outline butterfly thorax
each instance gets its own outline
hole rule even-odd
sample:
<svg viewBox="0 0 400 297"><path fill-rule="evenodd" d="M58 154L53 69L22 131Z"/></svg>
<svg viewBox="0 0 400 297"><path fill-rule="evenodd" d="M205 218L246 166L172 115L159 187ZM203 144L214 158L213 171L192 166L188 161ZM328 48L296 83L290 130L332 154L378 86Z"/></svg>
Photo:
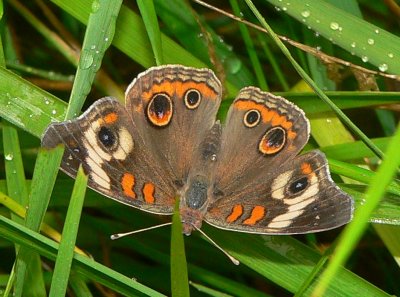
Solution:
<svg viewBox="0 0 400 297"><path fill-rule="evenodd" d="M180 210L180 214L182 222L183 232L186 235L190 235L193 230L201 228L203 217L207 210L208 201L208 197L209 183L208 178L199 175L189 180L188 185L181 195Z"/></svg>

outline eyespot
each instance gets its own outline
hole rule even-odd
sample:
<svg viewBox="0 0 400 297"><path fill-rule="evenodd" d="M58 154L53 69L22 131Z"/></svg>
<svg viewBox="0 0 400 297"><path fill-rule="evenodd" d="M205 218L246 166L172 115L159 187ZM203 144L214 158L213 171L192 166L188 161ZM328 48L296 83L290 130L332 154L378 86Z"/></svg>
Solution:
<svg viewBox="0 0 400 297"><path fill-rule="evenodd" d="M98 138L103 145L107 148L110 148L114 146L117 141L117 138L114 132L109 128L105 126L102 126L98 132Z"/></svg>
<svg viewBox="0 0 400 297"><path fill-rule="evenodd" d="M243 121L245 125L246 126L250 128L254 127L260 122L261 116L259 111L254 109L247 111L244 116Z"/></svg>
<svg viewBox="0 0 400 297"><path fill-rule="evenodd" d="M301 192L306 189L309 183L307 177L303 177L301 178L296 180L290 184L289 188L289 192L293 194L297 194Z"/></svg>
<svg viewBox="0 0 400 297"><path fill-rule="evenodd" d="M150 122L156 126L162 127L168 125L172 117L172 102L170 97L162 93L160 93L153 96L149 103L147 107L147 116Z"/></svg>
<svg viewBox="0 0 400 297"><path fill-rule="evenodd" d="M259 144L259 149L261 153L269 155L274 154L282 150L286 142L286 130L279 126L272 128L266 132L266 133L262 138Z"/></svg>
<svg viewBox="0 0 400 297"><path fill-rule="evenodd" d="M185 106L189 109L196 109L199 105L201 101L201 95L199 91L195 89L190 89L185 93L184 100Z"/></svg>

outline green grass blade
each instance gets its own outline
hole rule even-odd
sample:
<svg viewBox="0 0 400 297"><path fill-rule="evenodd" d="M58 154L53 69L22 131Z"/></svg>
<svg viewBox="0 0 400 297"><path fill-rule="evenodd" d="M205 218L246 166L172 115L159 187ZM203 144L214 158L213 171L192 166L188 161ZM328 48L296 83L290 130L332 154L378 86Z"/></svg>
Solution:
<svg viewBox="0 0 400 297"><path fill-rule="evenodd" d="M256 75L258 85L261 89L265 91L270 91L259 59L255 50L255 48L247 26L241 23L238 23L239 29L241 34L249 56L254 71ZM240 9L237 0L230 0L230 4L235 15L238 16L240 15Z"/></svg>
<svg viewBox="0 0 400 297"><path fill-rule="evenodd" d="M155 59L157 65L163 65L163 53L161 39L161 33L159 28L158 23L156 12L154 6L153 0L137 0L137 4L138 6L151 44Z"/></svg>
<svg viewBox="0 0 400 297"><path fill-rule="evenodd" d="M267 0L268 2L281 9L319 34L329 40L351 53L361 58L363 62L368 62L374 65L381 71L396 74L400 74L400 62L397 55L400 51L400 39L394 35L350 13L344 9L338 8L326 1L319 0L303 1L294 1L290 3L290 9L287 9L286 2L278 0Z"/></svg>
<svg viewBox="0 0 400 297"><path fill-rule="evenodd" d="M186 259L184 243L181 220L179 212L179 199L176 199L175 209L172 221L173 221L171 232L171 265L170 263L171 271L171 288L172 296L190 296L189 291L189 287L187 266Z"/></svg>
<svg viewBox="0 0 400 297"><path fill-rule="evenodd" d="M248 5L262 25L268 32L271 37L279 47L288 59L299 74L307 83L318 95L337 115L364 143L380 158L382 158L383 154L381 150L373 144L367 136L338 108L322 91L313 81L307 73L306 73L292 56L290 52L267 23L263 17L253 4L251 0L245 0Z"/></svg>
<svg viewBox="0 0 400 297"><path fill-rule="evenodd" d="M353 249L361 237L367 226L368 219L384 194L396 171L400 163L400 154L397 152L400 145L400 128L398 128L388 147L386 156L370 184L366 193L366 197L364 205L356 210L354 218L344 231L337 247L327 268L321 276L318 285L313 292L314 296L323 296L329 285L332 285L332 281L334 277L338 272L340 266L344 264Z"/></svg>
<svg viewBox="0 0 400 297"><path fill-rule="evenodd" d="M85 195L88 177L84 173L82 167L79 167L73 191L71 197L71 202L68 209L61 240L57 257L53 274L49 296L52 297L63 296L66 294L75 245L78 229L81 214Z"/></svg>
<svg viewBox="0 0 400 297"><path fill-rule="evenodd" d="M135 295L160 296L164 296L164 295L133 280L97 262L90 258L75 253L74 256L72 267L76 272L83 275L92 280L100 283L121 294L130 296ZM4 238L11 241L29 248L34 251L51 260L55 260L59 246L57 243L31 230L8 219L0 215L0 237Z"/></svg>
<svg viewBox="0 0 400 297"><path fill-rule="evenodd" d="M321 256L318 252L289 236L258 236L250 234L237 234L204 226L205 231L214 238L218 238L218 243L243 264L275 283L284 288L290 292L295 293L301 286L318 262ZM343 267L340 267L340 271L335 278L335 282L331 285L323 296L362 296L364 297L369 296L373 297L384 296L388 297L391 296ZM312 290L315 286L315 282L307 291L307 296Z"/></svg>
<svg viewBox="0 0 400 297"><path fill-rule="evenodd" d="M102 0L93 2L92 7L92 12L90 15L80 57L79 63L70 97L70 102L67 110L66 119L70 119L77 116L81 109L88 93L89 93L96 74L100 67L102 59L106 50L110 46L114 36L117 17L123 0L113 0L115 1Z"/></svg>

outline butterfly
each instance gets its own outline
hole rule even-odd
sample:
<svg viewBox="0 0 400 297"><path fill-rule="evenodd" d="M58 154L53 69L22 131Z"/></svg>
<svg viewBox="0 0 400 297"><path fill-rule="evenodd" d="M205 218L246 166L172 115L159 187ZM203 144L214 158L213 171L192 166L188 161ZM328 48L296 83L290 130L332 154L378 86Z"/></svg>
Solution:
<svg viewBox="0 0 400 297"><path fill-rule="evenodd" d="M221 123L215 118L221 102L221 83L210 69L199 69L177 65L167 65L151 68L138 75L127 88L125 107L112 97L99 98L89 109L76 119L50 125L45 132L42 141L43 147L52 148L60 144L65 146L61 169L71 177L75 177L80 164L89 177L89 187L110 198L127 205L149 212L164 215L172 215L176 199L180 199L179 208L184 234L189 235L194 230L200 229L203 221L218 228L240 232L264 234L293 234L323 231L341 226L351 220L353 211L353 201L350 196L338 188L331 179L326 158L322 152L316 150L298 155L309 139L310 125L303 111L285 99L254 87L244 87L230 106L225 123Z"/></svg>

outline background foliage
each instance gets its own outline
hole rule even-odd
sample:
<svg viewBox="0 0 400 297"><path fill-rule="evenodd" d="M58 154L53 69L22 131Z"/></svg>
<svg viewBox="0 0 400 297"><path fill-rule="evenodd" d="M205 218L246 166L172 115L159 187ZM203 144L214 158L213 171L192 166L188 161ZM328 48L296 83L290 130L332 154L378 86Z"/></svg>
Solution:
<svg viewBox="0 0 400 297"><path fill-rule="evenodd" d="M65 293L72 296L151 295L187 294L184 282L178 282L184 270L169 265L187 265L175 255L184 255L177 239L171 243L170 229L153 230L115 241L109 241L109 234L149 227L172 219L152 215L118 204L88 189L84 197L85 179L83 175L75 182L57 171L62 149L49 152L40 149L40 137L49 122L73 117L101 96L112 95L122 101L124 89L138 73L156 64L177 63L191 66L212 68L224 83L225 97L220 112L222 118L240 87L254 85L286 97L304 109L312 124L312 138L305 150L320 148L328 157L333 177L340 187L353 196L356 202L356 214L353 223L345 228L304 236L259 236L216 230L206 225L203 230L243 264L235 266L220 252L197 234L185 239L190 294L194 296L380 296L399 295L400 213L398 173L400 134L397 130L400 70L399 5L394 1L340 0L278 1L209 1L224 12L218 12L195 1L173 0L133 1L81 0L24 1L10 0L1 3L0 104L1 127L0 152L3 158L0 162L0 296L7 296L13 292L18 296L59 296ZM249 27L222 13L234 14L260 27ZM288 50L274 38L264 32L269 26L281 37ZM69 227L80 221L79 231ZM64 239L59 246L61 232Z"/></svg>

